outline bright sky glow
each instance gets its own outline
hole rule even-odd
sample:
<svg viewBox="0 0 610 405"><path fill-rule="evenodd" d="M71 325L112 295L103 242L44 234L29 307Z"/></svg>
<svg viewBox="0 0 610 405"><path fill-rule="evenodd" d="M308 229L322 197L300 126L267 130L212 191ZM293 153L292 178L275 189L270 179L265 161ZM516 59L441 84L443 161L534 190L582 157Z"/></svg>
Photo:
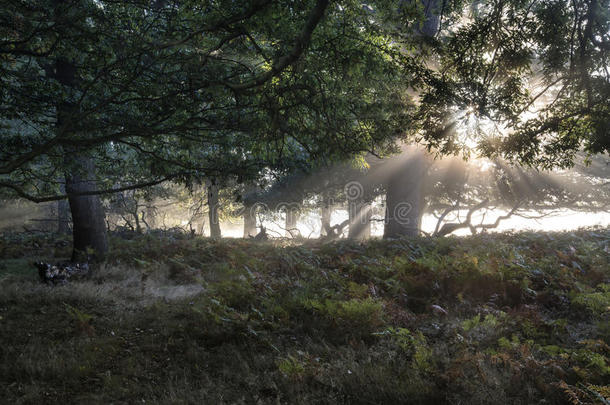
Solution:
<svg viewBox="0 0 610 405"><path fill-rule="evenodd" d="M580 212L572 210L561 210L543 218L537 219L531 219L514 216L501 222L498 227L488 232L522 231L564 231L577 230L577 228L599 226L606 227L610 226L610 212ZM319 238L319 230L320 218L318 214L313 213L299 220L298 227L302 235L312 238ZM231 237L238 238L242 237L243 231L241 220L222 224L223 237ZM264 225L271 236L284 236L283 223L283 216L276 222L266 221ZM433 232L437 219L430 215L425 215L422 220L422 230L426 232ZM347 219L347 210L335 210L331 220L331 226L340 223ZM379 237L383 236L383 221L372 221L372 237ZM485 217L485 223L493 223L497 216L504 215L507 211L497 210ZM466 229L455 231L454 235L470 235L470 231ZM478 224L482 219L482 214L475 215L473 217L473 223ZM527 212L526 214L534 216L541 214L533 212ZM462 218L466 217L463 211Z"/></svg>

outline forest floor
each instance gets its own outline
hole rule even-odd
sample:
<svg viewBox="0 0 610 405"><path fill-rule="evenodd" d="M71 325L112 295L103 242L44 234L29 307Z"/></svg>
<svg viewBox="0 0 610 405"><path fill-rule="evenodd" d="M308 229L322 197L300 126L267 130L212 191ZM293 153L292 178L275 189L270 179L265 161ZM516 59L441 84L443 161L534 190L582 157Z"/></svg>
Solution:
<svg viewBox="0 0 610 405"><path fill-rule="evenodd" d="M70 253L68 243L48 234L4 234L0 239L0 403L201 403L218 404L317 403L396 404L400 403L449 404L607 404L610 398L610 229L597 228L565 233L485 234L471 237L425 238L358 243L344 240L329 244L309 242L190 239L176 235L144 235L130 239L112 238L112 253L107 263L98 267L89 279L54 287L40 284L33 260L56 261Z"/></svg>

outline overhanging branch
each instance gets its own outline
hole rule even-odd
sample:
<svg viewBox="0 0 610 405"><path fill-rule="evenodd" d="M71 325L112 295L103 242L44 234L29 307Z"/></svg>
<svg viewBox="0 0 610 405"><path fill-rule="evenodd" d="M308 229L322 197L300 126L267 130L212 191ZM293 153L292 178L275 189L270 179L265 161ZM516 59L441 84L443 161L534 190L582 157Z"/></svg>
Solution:
<svg viewBox="0 0 610 405"><path fill-rule="evenodd" d="M0 188L7 188L12 190L20 197L36 203L48 202L62 200L67 198L70 196L78 196L99 195L116 193L125 191L154 186L177 177L185 173L177 173L175 174L169 175L162 178L146 182L136 183L122 187L95 190L84 192L59 194L44 196L37 196L29 193L20 186L9 182L0 182Z"/></svg>
<svg viewBox="0 0 610 405"><path fill-rule="evenodd" d="M254 87L260 86L281 72L287 67L297 61L309 44L314 30L321 20L329 3L329 0L317 0L316 4L310 13L307 21L300 35L298 36L292 49L289 53L277 59L269 71L261 74L249 81L242 83L225 83L226 86L237 92L247 90Z"/></svg>

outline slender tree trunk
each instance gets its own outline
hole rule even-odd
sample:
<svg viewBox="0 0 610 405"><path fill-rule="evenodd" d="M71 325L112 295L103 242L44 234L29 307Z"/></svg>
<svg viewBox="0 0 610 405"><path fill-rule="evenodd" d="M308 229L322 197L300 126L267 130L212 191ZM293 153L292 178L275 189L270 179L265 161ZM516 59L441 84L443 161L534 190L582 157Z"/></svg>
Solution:
<svg viewBox="0 0 610 405"><path fill-rule="evenodd" d="M320 235L324 235L324 236L328 235L329 231L331 227L331 222L332 208L329 201L324 197L323 198L321 210L321 230Z"/></svg>
<svg viewBox="0 0 610 405"><path fill-rule="evenodd" d="M135 230L138 234L142 233L142 228L140 224L140 222L139 213L137 208L138 208L137 204L136 203L136 208L133 214L131 215L134 217L135 225Z"/></svg>
<svg viewBox="0 0 610 405"><path fill-rule="evenodd" d="M405 236L413 237L418 235L421 223L421 218L423 214L423 181L427 166L424 152L415 148L409 148L408 152L398 156L399 163L393 167L386 183L386 205L384 238L393 238Z"/></svg>
<svg viewBox="0 0 610 405"><path fill-rule="evenodd" d="M297 226L299 215L298 209L287 207L286 211L285 226L285 236L293 238L300 236L300 233Z"/></svg>
<svg viewBox="0 0 610 405"><path fill-rule="evenodd" d="M209 210L209 215L210 237L213 238L218 239L222 238L218 212L219 203L218 187L214 178L207 181L208 204Z"/></svg>
<svg viewBox="0 0 610 405"><path fill-rule="evenodd" d="M256 202L255 204L256 198L252 196L256 195L257 188L255 184L246 184L242 196L242 200L244 204L243 221L244 221L243 238L255 237L258 233L257 229Z"/></svg>
<svg viewBox="0 0 610 405"><path fill-rule="evenodd" d="M143 221L145 215L145 223L147 227L147 230L151 231L150 230L155 228L156 226L156 211L155 206L154 206L152 201L148 201L146 205L145 209L143 212Z"/></svg>
<svg viewBox="0 0 610 405"><path fill-rule="evenodd" d="M243 237L246 238L253 237L257 235L257 220L255 211L256 207L254 206L245 206L243 215L244 225L244 230Z"/></svg>
<svg viewBox="0 0 610 405"><path fill-rule="evenodd" d="M95 168L91 157L73 156L71 173L66 174L66 190L72 215L73 229L73 250L72 261L81 262L91 259L96 262L104 259L108 251L108 244L102 204L98 195L73 195L73 193L80 193L93 191L97 189L95 178Z"/></svg>
<svg viewBox="0 0 610 405"><path fill-rule="evenodd" d="M349 200L348 205L349 223L348 238L363 240L371 237L371 224L372 208L370 204L360 200Z"/></svg>

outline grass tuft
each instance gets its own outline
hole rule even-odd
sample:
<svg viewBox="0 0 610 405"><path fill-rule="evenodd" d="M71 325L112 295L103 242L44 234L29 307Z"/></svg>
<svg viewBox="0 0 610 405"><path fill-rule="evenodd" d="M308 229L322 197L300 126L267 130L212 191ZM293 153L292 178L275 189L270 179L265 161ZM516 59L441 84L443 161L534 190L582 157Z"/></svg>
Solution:
<svg viewBox="0 0 610 405"><path fill-rule="evenodd" d="M125 241L112 238L112 259L94 269L90 278L54 288L40 283L31 262L36 259L54 261L65 245L48 234L0 236L0 397L7 403L270 403L403 403L426 404L453 403L600 403L608 400L610 373L610 314L608 310L610 287L610 229L593 229L567 233L530 233L479 235L465 238L374 240L365 243L339 241L329 244L239 240L179 239L148 235Z"/></svg>

